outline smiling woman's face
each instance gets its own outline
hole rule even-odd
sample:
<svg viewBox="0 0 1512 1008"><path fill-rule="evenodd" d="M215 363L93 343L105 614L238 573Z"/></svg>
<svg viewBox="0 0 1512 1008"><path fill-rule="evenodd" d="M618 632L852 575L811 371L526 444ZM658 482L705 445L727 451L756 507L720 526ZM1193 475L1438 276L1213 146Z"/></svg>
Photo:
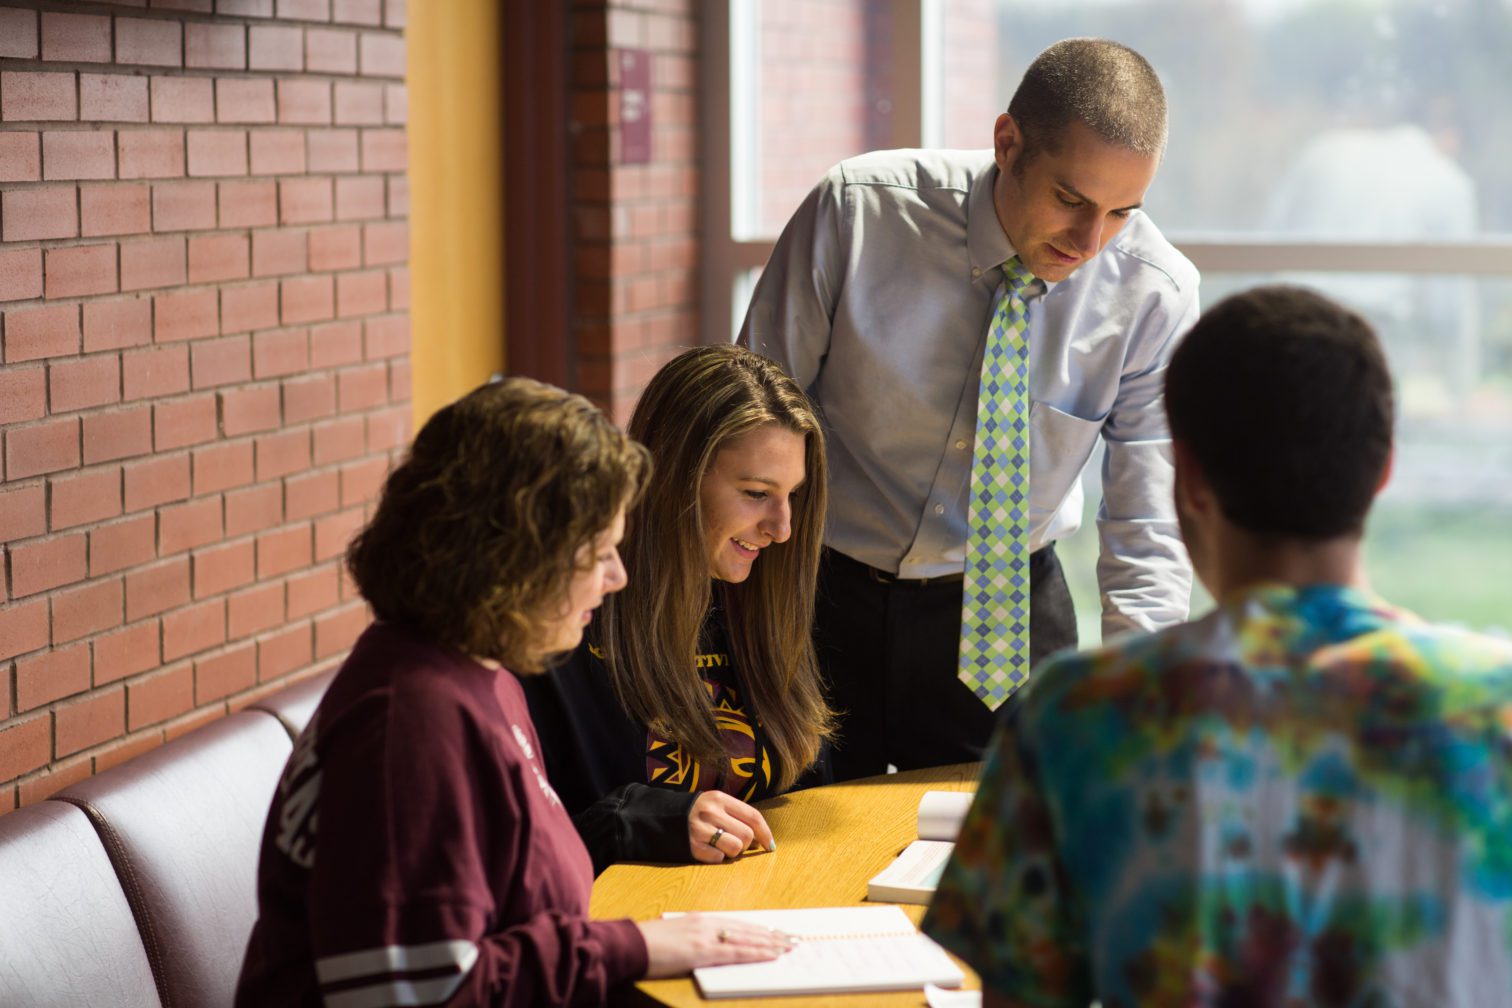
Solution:
<svg viewBox="0 0 1512 1008"><path fill-rule="evenodd" d="M776 424L765 425L731 440L716 455L699 488L705 547L711 577L736 584L747 579L762 548L790 538L792 516L791 497L805 480L806 450L804 436Z"/></svg>

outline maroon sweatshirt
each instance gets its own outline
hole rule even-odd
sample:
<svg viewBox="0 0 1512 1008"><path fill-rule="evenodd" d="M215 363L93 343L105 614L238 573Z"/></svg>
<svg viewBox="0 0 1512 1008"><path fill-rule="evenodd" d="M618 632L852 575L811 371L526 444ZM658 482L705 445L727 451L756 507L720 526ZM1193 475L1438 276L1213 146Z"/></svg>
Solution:
<svg viewBox="0 0 1512 1008"><path fill-rule="evenodd" d="M509 671L493 671L390 626L375 623L360 638L297 744L275 794L263 838L259 870L259 917L248 946L237 993L236 1006L446 1005L547 1006L601 1004L614 986L645 974L648 953L636 926L628 920L591 922L586 917L593 874L588 854L546 776L520 685Z"/></svg>

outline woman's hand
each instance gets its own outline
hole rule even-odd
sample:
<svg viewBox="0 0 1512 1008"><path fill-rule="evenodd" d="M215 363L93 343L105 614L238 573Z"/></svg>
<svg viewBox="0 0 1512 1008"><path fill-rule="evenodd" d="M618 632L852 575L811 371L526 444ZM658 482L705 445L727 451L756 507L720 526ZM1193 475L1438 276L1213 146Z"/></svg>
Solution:
<svg viewBox="0 0 1512 1008"><path fill-rule="evenodd" d="M695 861L707 863L717 863L738 857L755 842L768 851L775 850L775 840L761 813L749 805L722 791L710 790L700 794L689 812L688 829L690 852Z"/></svg>
<svg viewBox="0 0 1512 1008"><path fill-rule="evenodd" d="M647 979L680 976L697 967L771 960L790 950L796 941L780 931L715 916L690 913L679 917L637 922L648 949Z"/></svg>

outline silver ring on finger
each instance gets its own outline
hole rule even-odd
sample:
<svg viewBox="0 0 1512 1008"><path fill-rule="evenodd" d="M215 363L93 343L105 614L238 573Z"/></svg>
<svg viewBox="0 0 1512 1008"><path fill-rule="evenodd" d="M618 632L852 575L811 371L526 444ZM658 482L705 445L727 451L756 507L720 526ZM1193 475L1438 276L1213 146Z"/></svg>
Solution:
<svg viewBox="0 0 1512 1008"><path fill-rule="evenodd" d="M707 843L708 845L717 849L720 840L725 833L725 830L721 828L717 828Z"/></svg>

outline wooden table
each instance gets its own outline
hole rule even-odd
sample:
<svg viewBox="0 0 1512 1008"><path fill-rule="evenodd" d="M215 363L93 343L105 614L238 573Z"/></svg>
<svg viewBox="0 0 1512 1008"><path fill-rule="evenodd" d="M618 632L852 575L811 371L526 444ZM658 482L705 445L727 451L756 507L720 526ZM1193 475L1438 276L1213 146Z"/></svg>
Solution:
<svg viewBox="0 0 1512 1008"><path fill-rule="evenodd" d="M891 774L812 789L758 803L777 840L777 852L748 854L732 864L676 866L625 864L612 865L595 881L589 912L596 918L652 919L667 911L704 911L858 905L864 902L867 880L885 867L915 837L918 802L926 790L973 791L981 765L963 764ZM747 999L724 1002L742 1008L793 1008L797 1005L840 1008L922 1006L925 1002L919 990L886 994L858 994L823 997ZM690 978L639 982L623 1005L707 1006ZM902 906L916 925L923 918L923 906ZM968 967L965 986L976 989L978 980Z"/></svg>

